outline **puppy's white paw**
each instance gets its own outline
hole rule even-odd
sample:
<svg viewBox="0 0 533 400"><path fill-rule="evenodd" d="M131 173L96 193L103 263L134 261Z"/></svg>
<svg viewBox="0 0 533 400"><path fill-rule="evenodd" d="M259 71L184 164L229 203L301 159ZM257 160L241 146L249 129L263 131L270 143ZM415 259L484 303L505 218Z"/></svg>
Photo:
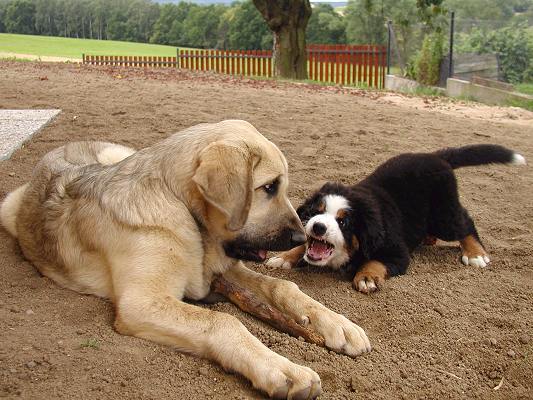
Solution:
<svg viewBox="0 0 533 400"><path fill-rule="evenodd" d="M267 260L266 264L268 267L286 269L291 269L293 266L291 262L281 257L274 256Z"/></svg>
<svg viewBox="0 0 533 400"><path fill-rule="evenodd" d="M308 326L323 336L325 340L326 347L334 351L354 357L367 352L371 350L370 342L364 330L360 327L349 320L345 317L330 310L320 310L310 313Z"/></svg>
<svg viewBox="0 0 533 400"><path fill-rule="evenodd" d="M359 271L355 275L352 282L352 285L357 291L368 294L377 291L384 283L387 276L387 267L379 261L371 260L363 265Z"/></svg>
<svg viewBox="0 0 533 400"><path fill-rule="evenodd" d="M476 267L485 268L490 262L490 258L486 255L481 255L470 257L466 255L462 255L462 261L464 265L468 266L470 265Z"/></svg>
<svg viewBox="0 0 533 400"><path fill-rule="evenodd" d="M314 399L322 393L321 383L320 378L317 373L307 367L298 365L279 355L279 358L267 360L265 363L258 363L256 370L256 379L252 380L254 387L265 391L271 398L280 399Z"/></svg>
<svg viewBox="0 0 533 400"><path fill-rule="evenodd" d="M378 290L378 287L372 278L366 278L356 281L354 279L353 285L356 290L361 292L364 293L370 293L374 292Z"/></svg>

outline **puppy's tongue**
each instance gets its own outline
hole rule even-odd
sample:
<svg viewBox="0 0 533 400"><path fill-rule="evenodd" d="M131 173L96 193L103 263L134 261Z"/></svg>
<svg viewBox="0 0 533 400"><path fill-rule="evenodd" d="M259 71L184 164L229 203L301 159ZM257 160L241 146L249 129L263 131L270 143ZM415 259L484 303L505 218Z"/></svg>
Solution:
<svg viewBox="0 0 533 400"><path fill-rule="evenodd" d="M258 249L257 254L261 259L263 262L266 259L267 255L267 251L265 250L259 250Z"/></svg>
<svg viewBox="0 0 533 400"><path fill-rule="evenodd" d="M317 259L321 259L326 257L329 256L330 252L330 248L326 243L318 241L313 241L309 247L308 248L307 252L312 258Z"/></svg>

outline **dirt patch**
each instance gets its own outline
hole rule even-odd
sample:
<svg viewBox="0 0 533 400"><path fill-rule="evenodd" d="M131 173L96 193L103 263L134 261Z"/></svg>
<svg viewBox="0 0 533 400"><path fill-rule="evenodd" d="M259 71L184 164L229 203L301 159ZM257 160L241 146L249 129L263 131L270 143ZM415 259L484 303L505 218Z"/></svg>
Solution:
<svg viewBox="0 0 533 400"><path fill-rule="evenodd" d="M77 63L82 62L81 58L62 57L54 56L47 56L26 54L7 52L0 52L0 58L9 58L25 60L29 60L47 62L73 62Z"/></svg>
<svg viewBox="0 0 533 400"><path fill-rule="evenodd" d="M533 260L531 243L533 239L533 173L530 167L491 166L458 170L461 198L473 217L492 259L491 267L485 270L460 265L457 245L425 247L416 252L407 275L389 280L382 291L369 297L355 292L335 274L308 268L290 271L271 271L260 265L252 265L262 272L295 281L305 292L365 327L375 350L354 360L281 334L225 303L208 307L236 315L264 344L294 361L314 368L322 378L325 399L372 398L425 398L524 399L533 397ZM111 140L140 149L189 125L231 118L245 118L276 143L288 157L291 174L291 198L296 205L324 180L356 182L387 158L405 151L427 151L449 146L476 143L499 143L520 151L528 160L533 160L533 126L521 123L525 117L498 121L463 117L476 111L469 108L459 113L448 112L449 101L419 108L388 101L386 94L267 81L254 81L178 72L99 68L77 65L0 62L0 108L61 108L63 112L10 160L0 163L0 197L29 179L33 165L48 151L68 141L87 139ZM36 272L22 257L15 242L0 229L0 288L2 295L0 299L0 396L11 398L82 398L86 399L151 398L229 399L262 398L243 377L228 374L212 363L150 342L120 335L112 329L113 308L108 302L62 289Z"/></svg>

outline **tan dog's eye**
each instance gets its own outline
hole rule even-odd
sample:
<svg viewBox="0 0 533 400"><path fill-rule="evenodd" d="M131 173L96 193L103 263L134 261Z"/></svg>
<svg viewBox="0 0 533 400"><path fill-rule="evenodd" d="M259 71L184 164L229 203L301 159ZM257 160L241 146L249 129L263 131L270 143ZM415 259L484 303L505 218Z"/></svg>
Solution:
<svg viewBox="0 0 533 400"><path fill-rule="evenodd" d="M261 188L268 194L271 195L275 195L277 192L279 184L279 182L277 179L271 183L265 185Z"/></svg>

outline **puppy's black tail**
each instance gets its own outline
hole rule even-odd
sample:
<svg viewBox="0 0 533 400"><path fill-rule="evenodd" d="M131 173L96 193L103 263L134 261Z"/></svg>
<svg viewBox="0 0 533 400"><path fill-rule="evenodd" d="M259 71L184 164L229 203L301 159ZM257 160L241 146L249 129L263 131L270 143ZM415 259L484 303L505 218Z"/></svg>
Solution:
<svg viewBox="0 0 533 400"><path fill-rule="evenodd" d="M478 145L473 145L455 148L446 148L433 153L450 164L453 169L469 166L474 166L495 163L522 165L526 164L525 158L521 155L513 151L502 146L489 144L482 144Z"/></svg>

